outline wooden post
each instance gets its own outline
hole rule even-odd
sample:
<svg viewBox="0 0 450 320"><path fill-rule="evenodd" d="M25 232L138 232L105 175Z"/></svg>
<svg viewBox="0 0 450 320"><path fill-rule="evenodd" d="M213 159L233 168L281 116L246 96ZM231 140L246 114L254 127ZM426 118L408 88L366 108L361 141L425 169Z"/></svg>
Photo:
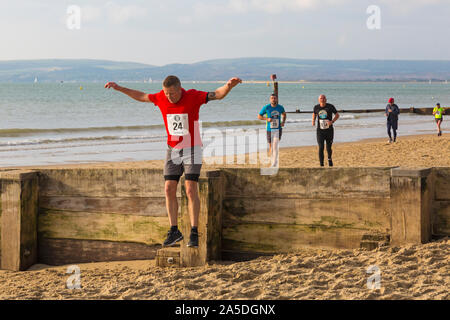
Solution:
<svg viewBox="0 0 450 320"><path fill-rule="evenodd" d="M37 172L31 171L12 170L0 173L0 180L2 184L2 189L1 200L2 204L1 225L1 269L5 269L15 271L20 271L25 270L37 262L37 230L38 196L38 177Z"/></svg>
<svg viewBox="0 0 450 320"><path fill-rule="evenodd" d="M390 193L391 199L391 245L415 244L426 243L431 239L431 214L433 202L434 188L434 176L431 168L421 169L411 169L395 168L391 170L391 178L390 183L391 189Z"/></svg>
<svg viewBox="0 0 450 320"><path fill-rule="evenodd" d="M161 267L180 267L180 247L178 246L176 247L172 247L164 248L157 250L156 257L156 266Z"/></svg>
<svg viewBox="0 0 450 320"><path fill-rule="evenodd" d="M199 235L199 244L198 248L194 248L186 247L189 239L191 228L188 209L188 202L184 182L182 185L181 223L181 231L184 235L184 239L181 244L181 250L180 254L181 266L186 267L204 266L208 261L217 260L221 260L222 224L222 202L224 189L222 181L222 176L220 171L209 171L206 178L199 178L199 194L200 202L199 223L198 227Z"/></svg>
<svg viewBox="0 0 450 320"><path fill-rule="evenodd" d="M272 74L271 76L271 80L273 81L274 88L274 92L273 92L278 99L278 81L276 81L277 77L276 74Z"/></svg>

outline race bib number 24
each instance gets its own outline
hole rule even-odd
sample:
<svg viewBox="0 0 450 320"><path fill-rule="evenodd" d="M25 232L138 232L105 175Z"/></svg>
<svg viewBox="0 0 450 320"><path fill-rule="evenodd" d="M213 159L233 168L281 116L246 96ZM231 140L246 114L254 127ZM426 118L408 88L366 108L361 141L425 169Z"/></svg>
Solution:
<svg viewBox="0 0 450 320"><path fill-rule="evenodd" d="M167 124L170 135L177 136L183 136L188 134L189 132L189 125L188 114L167 114Z"/></svg>

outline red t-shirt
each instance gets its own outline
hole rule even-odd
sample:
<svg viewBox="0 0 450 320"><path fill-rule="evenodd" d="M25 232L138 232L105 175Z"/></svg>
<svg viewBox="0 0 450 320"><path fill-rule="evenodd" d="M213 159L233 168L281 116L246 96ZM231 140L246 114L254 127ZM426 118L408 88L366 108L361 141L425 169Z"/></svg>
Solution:
<svg viewBox="0 0 450 320"><path fill-rule="evenodd" d="M192 89L187 91L182 88L182 98L175 104L169 102L162 89L159 93L148 95L150 101L159 107L162 114L168 138L167 144L172 147L178 149L194 146L202 145L199 127L199 112L201 105L207 103L207 92L199 91Z"/></svg>

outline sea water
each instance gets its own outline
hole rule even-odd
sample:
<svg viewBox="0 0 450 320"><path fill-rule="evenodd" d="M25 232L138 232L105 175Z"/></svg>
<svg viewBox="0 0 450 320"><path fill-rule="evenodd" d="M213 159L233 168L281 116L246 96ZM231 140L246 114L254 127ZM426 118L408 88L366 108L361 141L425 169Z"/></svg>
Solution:
<svg viewBox="0 0 450 320"><path fill-rule="evenodd" d="M138 102L117 91L105 89L103 83L0 83L0 167L119 161L134 161L164 159L166 146L166 135L160 110L151 103ZM338 110L375 109L385 109L388 98L393 97L400 108L421 107L434 107L437 101L445 108L450 105L450 85L443 83L386 83L340 82L304 83L279 83L279 103L284 106L286 111L307 111L311 113L288 113L280 147L316 145L315 129L311 122L313 108L320 94L326 94L329 103L334 104ZM226 139L261 131L260 139L264 139L258 146L265 146L264 122L257 120L257 115L263 106L267 104L273 89L269 83L243 83L234 88L224 100L212 101L201 107L200 115L204 148L217 143L220 134L226 144L236 144L237 139ZM387 137L385 114L381 113L340 113L341 117L335 124L335 143L372 138ZM399 120L399 139L405 135L434 133L436 129L433 116L401 113ZM161 83L119 83L123 86L149 93L161 91ZM207 91L213 91L225 82L201 83L185 82L183 88ZM255 150L250 147L245 149L225 146L208 153L214 155ZM444 132L448 130L448 122L444 121L442 127Z"/></svg>

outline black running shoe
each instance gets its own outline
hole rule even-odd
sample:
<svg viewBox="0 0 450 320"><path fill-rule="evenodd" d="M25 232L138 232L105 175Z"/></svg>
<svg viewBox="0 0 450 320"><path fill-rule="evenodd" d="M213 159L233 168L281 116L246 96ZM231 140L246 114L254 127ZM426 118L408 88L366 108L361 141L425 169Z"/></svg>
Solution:
<svg viewBox="0 0 450 320"><path fill-rule="evenodd" d="M176 231L169 230L167 237L163 244L164 247L172 246L176 243L182 240L183 240L183 236L181 232L177 229Z"/></svg>
<svg viewBox="0 0 450 320"><path fill-rule="evenodd" d="M189 247L194 247L194 248L198 247L198 233L196 232L192 232L191 230L190 239L187 245Z"/></svg>
<svg viewBox="0 0 450 320"><path fill-rule="evenodd" d="M333 167L333 162L330 158L328 161L329 165L329 167Z"/></svg>

